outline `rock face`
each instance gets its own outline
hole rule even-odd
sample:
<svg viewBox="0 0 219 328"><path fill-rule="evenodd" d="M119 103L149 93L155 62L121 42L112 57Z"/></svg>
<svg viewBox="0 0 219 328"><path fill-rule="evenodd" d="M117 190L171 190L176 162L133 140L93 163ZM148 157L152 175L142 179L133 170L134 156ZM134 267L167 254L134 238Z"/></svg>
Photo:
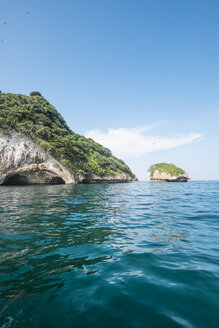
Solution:
<svg viewBox="0 0 219 328"><path fill-rule="evenodd" d="M186 182L190 179L191 179L190 175L188 173L172 164L163 163L159 163L159 164L152 165L149 169L150 173L150 181L155 182Z"/></svg>
<svg viewBox="0 0 219 328"><path fill-rule="evenodd" d="M168 173L164 172L160 172L157 170L156 169L150 179L153 182L186 182L191 178L188 173L182 173L178 175L174 175L172 176Z"/></svg>
<svg viewBox="0 0 219 328"><path fill-rule="evenodd" d="M0 130L0 185L14 185L37 184L63 184L86 183L126 182L134 181L131 177L124 174L121 174L117 176L107 177L101 177L93 174L85 175L71 172L70 170L65 167L57 160L33 141L30 139L11 128L7 126L2 126Z"/></svg>

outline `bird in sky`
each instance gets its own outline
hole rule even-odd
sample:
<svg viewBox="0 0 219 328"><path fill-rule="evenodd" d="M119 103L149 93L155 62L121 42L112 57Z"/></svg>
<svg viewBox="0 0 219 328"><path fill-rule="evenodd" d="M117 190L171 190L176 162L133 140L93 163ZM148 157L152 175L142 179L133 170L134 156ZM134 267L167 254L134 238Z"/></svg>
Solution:
<svg viewBox="0 0 219 328"><path fill-rule="evenodd" d="M2 24L7 25L7 23L5 22Z"/></svg>

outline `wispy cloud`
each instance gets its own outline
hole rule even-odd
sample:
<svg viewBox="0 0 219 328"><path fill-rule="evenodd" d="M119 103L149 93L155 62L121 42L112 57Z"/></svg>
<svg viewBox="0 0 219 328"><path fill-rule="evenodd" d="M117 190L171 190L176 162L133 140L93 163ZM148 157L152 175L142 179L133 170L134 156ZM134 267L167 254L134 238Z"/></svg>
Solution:
<svg viewBox="0 0 219 328"><path fill-rule="evenodd" d="M114 155L124 159L138 157L150 152L158 150L167 149L173 148L201 141L203 139L201 134L197 133L192 133L184 135L176 135L175 137L153 136L148 135L148 130L152 129L155 125L156 127L160 123L148 126L135 127L130 129L126 128L120 128L116 129L110 128L105 132L98 130L91 130L86 132L84 136L91 138L97 142L110 149Z"/></svg>

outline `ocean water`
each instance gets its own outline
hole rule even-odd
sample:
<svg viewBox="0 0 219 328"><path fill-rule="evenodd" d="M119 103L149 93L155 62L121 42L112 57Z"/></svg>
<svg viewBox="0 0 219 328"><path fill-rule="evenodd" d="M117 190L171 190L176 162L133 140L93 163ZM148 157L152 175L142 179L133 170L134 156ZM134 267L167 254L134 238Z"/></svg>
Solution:
<svg viewBox="0 0 219 328"><path fill-rule="evenodd" d="M50 327L61 328L116 327L168 327L207 328L219 326L219 181L193 181L186 183L157 183L143 182L124 184L37 186L0 187L0 328L18 327L25 328L35 327L39 328Z"/></svg>

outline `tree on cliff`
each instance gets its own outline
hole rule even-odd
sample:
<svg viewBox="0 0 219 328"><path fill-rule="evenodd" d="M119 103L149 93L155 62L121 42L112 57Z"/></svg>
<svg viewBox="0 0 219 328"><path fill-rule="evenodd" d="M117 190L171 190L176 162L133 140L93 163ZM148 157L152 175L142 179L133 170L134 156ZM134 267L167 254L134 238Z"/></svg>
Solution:
<svg viewBox="0 0 219 328"><path fill-rule="evenodd" d="M33 96L42 96L41 93L37 91L34 91L30 93L31 98Z"/></svg>

